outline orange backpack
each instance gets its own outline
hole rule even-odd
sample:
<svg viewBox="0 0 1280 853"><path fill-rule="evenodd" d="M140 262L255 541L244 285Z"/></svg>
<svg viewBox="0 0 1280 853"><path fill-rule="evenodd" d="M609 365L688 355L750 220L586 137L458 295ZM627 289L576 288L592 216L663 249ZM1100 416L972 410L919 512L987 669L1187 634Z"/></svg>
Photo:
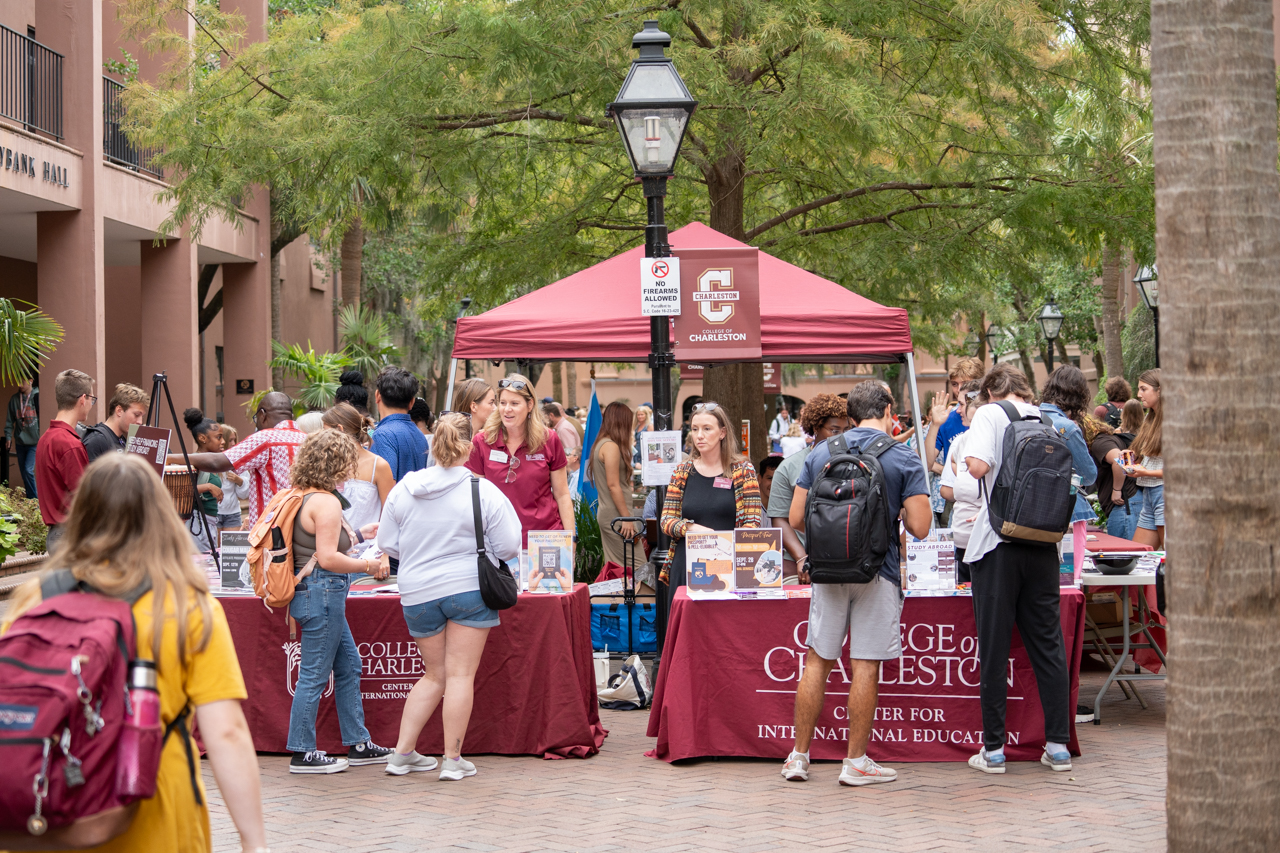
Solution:
<svg viewBox="0 0 1280 853"><path fill-rule="evenodd" d="M316 564L314 555L302 571L295 574L293 554L293 534L296 517L306 496L320 490L291 488L276 492L250 530L248 560L255 592L268 608L285 607L292 601L298 580L309 574Z"/></svg>

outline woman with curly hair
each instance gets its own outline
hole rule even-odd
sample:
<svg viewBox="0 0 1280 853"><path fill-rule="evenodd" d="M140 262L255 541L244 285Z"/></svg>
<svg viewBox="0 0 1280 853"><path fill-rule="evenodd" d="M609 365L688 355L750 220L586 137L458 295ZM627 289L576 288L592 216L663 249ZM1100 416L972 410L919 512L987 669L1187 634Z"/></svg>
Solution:
<svg viewBox="0 0 1280 853"><path fill-rule="evenodd" d="M799 415L799 424L804 433L813 437L813 445L786 458L774 472L766 513L774 526L782 529L784 550L789 558L783 572L787 576L798 575L802 582L807 582L807 573L804 569L804 562L807 556L803 537L792 528L788 519L795 484L813 447L847 430L851 426L846 400L835 394L824 393L816 395L805 404Z"/></svg>
<svg viewBox="0 0 1280 853"><path fill-rule="evenodd" d="M377 534L377 522L353 532L343 517L344 500L334 490L356 470L360 451L354 440L336 429L322 429L302 443L290 473L292 487L306 493L293 525L293 555L298 581L289 612L302 630L299 676L290 714L287 747L294 754L290 764L290 773L323 774L345 771L349 765L384 763L393 750L374 745L365 726L360 687L362 662L344 614L352 574L363 573L380 578L386 576L378 561L348 557L350 548ZM316 749L315 724L319 701L332 671L335 683L335 701L344 746L350 747L346 758L336 758Z"/></svg>

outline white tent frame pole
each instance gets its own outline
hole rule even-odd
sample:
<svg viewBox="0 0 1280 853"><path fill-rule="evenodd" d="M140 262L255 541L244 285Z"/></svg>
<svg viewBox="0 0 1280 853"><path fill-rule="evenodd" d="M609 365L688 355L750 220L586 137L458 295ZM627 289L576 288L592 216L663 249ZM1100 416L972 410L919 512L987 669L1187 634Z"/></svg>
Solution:
<svg viewBox="0 0 1280 853"><path fill-rule="evenodd" d="M930 482L930 473L927 458L925 444L927 433L924 429L921 417L920 399L917 383L913 353L909 352L905 354L911 397L912 412L916 429L917 447L918 453L925 476L926 483ZM930 516L930 529L934 529L936 525L936 518L931 511Z"/></svg>
<svg viewBox="0 0 1280 853"><path fill-rule="evenodd" d="M454 391L458 359L454 356L451 363L450 377L447 389L447 394L445 404L447 410L451 409L454 395Z"/></svg>

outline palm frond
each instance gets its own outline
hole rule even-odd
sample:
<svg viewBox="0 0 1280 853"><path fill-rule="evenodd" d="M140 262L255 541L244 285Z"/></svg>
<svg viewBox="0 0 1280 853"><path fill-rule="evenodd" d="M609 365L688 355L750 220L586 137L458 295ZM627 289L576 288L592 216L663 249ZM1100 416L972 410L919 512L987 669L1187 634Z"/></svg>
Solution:
<svg viewBox="0 0 1280 853"><path fill-rule="evenodd" d="M339 310L339 330L341 342L352 364L364 374L368 382L385 366L400 361L402 352L394 345L389 326L384 317L365 307L348 305Z"/></svg>
<svg viewBox="0 0 1280 853"><path fill-rule="evenodd" d="M341 371L353 362L345 352L316 353L308 340L308 346L305 350L298 344L284 344L278 341L272 341L274 356L270 363L271 368L278 368L287 375L299 380L301 384L298 396L299 400L311 409L327 408L333 405Z"/></svg>
<svg viewBox="0 0 1280 853"><path fill-rule="evenodd" d="M17 385L22 378L35 375L43 363L63 339L64 331L57 322L30 303L0 298L0 384ZM31 310L24 310L17 307L18 303L30 306Z"/></svg>

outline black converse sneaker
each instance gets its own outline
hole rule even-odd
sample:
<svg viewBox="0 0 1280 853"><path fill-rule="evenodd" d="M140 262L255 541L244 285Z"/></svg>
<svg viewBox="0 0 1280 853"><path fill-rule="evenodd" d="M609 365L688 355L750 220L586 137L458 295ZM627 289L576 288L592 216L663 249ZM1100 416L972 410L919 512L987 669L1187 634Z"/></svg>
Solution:
<svg viewBox="0 0 1280 853"><path fill-rule="evenodd" d="M347 761L351 766L358 766L376 764L385 764L389 758L396 750L379 746L370 741L364 743L356 744L350 747L348 754Z"/></svg>
<svg viewBox="0 0 1280 853"><path fill-rule="evenodd" d="M311 751L294 753L290 763L289 772L295 774L328 774L340 772L347 770L349 765L348 759L329 756L323 751L315 750Z"/></svg>

